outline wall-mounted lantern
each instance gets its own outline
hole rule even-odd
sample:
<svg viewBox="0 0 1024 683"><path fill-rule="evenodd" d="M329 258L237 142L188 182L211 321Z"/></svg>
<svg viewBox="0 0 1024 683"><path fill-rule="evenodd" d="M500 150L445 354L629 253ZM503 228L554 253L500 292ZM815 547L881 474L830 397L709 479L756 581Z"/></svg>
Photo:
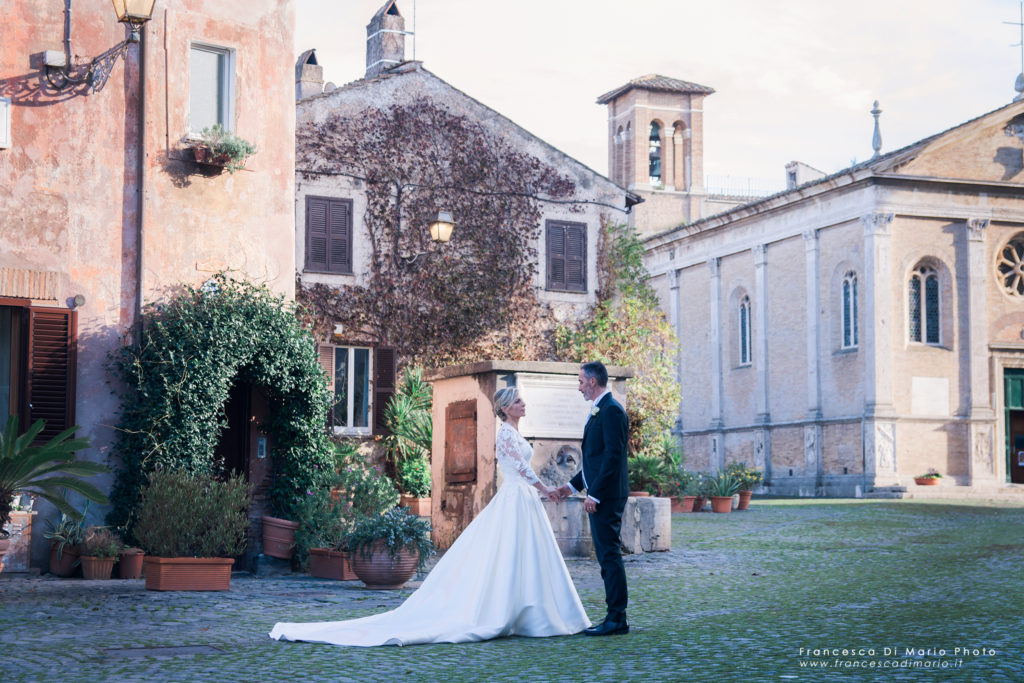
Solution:
<svg viewBox="0 0 1024 683"><path fill-rule="evenodd" d="M128 24L131 32L128 42L139 42L141 35L141 26L151 19L155 0L112 0L118 22Z"/></svg>
<svg viewBox="0 0 1024 683"><path fill-rule="evenodd" d="M445 211L440 211L437 218L430 224L429 228L432 241L444 243L450 240L455 224L450 213Z"/></svg>

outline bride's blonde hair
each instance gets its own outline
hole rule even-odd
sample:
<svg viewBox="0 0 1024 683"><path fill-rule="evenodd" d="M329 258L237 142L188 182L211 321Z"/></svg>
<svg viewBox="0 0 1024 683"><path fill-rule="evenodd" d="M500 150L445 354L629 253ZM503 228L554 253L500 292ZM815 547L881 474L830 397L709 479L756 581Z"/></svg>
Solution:
<svg viewBox="0 0 1024 683"><path fill-rule="evenodd" d="M493 397L494 412L500 419L505 420L507 416L504 410L516 401L519 397L518 389L514 386L510 386L498 390Z"/></svg>

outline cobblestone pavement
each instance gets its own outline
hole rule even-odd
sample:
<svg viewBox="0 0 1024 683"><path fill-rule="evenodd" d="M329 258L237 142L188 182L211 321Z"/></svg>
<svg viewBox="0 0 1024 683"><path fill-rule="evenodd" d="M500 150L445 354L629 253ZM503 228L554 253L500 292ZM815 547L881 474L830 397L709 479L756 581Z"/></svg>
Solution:
<svg viewBox="0 0 1024 683"><path fill-rule="evenodd" d="M501 639L482 643L360 649L271 641L266 634L277 620L333 620L361 616L396 607L410 591L366 591L359 582L331 582L298 574L269 578L235 574L229 593L146 592L142 581L0 577L0 681L357 681L368 680L473 681L862 681L1024 681L1024 570L1024 508L1007 503L816 500L755 500L749 513L674 515L672 552L627 557L632 633L608 638ZM603 593L596 562L570 561L570 570L592 619L603 616Z"/></svg>

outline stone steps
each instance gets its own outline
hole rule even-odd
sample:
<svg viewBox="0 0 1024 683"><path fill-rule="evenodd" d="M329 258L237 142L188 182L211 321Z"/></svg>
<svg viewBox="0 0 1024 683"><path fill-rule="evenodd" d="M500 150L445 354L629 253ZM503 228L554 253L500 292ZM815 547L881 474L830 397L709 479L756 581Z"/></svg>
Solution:
<svg viewBox="0 0 1024 683"><path fill-rule="evenodd" d="M1024 485L1016 484L1009 484L982 486L941 485L935 486L917 486L905 487L901 486L877 487L866 493L863 497L871 499L955 499L1009 501L1024 503Z"/></svg>

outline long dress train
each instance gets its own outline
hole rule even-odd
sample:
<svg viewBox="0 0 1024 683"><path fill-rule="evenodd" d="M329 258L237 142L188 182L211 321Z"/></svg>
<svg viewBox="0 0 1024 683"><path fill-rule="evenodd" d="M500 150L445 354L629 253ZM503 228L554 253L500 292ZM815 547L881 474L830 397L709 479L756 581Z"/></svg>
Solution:
<svg viewBox="0 0 1024 683"><path fill-rule="evenodd" d="M351 646L403 645L440 642L459 643L513 635L540 637L575 634L592 625L587 617L558 548L550 524L533 483L539 481L529 465L533 449L511 424L501 423L496 440L497 460L505 480L494 497L454 542L419 587L401 606L389 612L347 621L300 623L277 622L270 634L270 638Z"/></svg>

